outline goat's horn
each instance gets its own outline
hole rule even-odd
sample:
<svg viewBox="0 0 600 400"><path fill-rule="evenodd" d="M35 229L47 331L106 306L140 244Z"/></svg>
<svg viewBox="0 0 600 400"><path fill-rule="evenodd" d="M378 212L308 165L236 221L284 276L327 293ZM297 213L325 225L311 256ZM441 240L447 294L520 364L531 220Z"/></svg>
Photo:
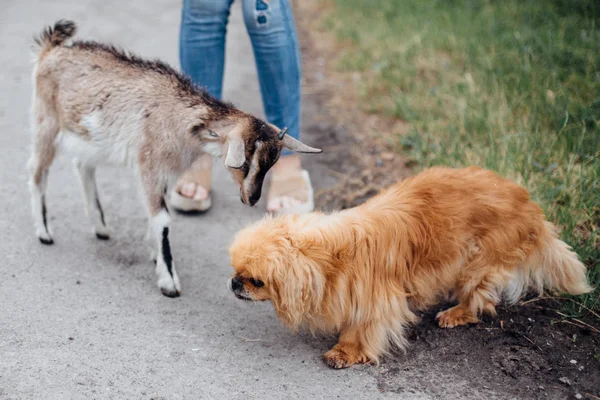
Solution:
<svg viewBox="0 0 600 400"><path fill-rule="evenodd" d="M282 140L287 132L288 128L286 127L282 128L278 135L279 140Z"/></svg>

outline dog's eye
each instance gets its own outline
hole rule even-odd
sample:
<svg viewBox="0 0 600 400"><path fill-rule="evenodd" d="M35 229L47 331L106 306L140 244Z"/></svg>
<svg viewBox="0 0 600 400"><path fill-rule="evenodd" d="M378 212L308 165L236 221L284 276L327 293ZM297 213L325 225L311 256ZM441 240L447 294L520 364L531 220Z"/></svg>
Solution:
<svg viewBox="0 0 600 400"><path fill-rule="evenodd" d="M252 278L250 278L249 281L252 285L258 288L264 286L264 282L263 281Z"/></svg>

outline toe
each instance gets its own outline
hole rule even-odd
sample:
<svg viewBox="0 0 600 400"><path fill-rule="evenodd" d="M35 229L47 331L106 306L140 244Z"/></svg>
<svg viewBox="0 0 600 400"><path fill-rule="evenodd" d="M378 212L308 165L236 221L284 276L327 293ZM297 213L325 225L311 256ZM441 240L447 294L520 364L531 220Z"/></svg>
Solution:
<svg viewBox="0 0 600 400"><path fill-rule="evenodd" d="M348 356L344 352L334 349L333 349L325 353L323 357L326 363L330 368L337 369L341 369L349 367Z"/></svg>
<svg viewBox="0 0 600 400"><path fill-rule="evenodd" d="M336 369L340 369L347 368L347 362L343 359L342 358L333 356L334 357L326 357L325 360L327 365L331 368Z"/></svg>
<svg viewBox="0 0 600 400"><path fill-rule="evenodd" d="M270 200L269 201L267 206L267 210L273 212L287 209L291 209L298 206L303 202L293 197L287 196L283 196L281 197L277 197Z"/></svg>
<svg viewBox="0 0 600 400"><path fill-rule="evenodd" d="M294 199L288 196L286 196L282 198L282 208L285 209L290 209L293 207Z"/></svg>
<svg viewBox="0 0 600 400"><path fill-rule="evenodd" d="M452 328L455 326L454 325L451 320L446 314L442 313L440 313L437 318L438 320L438 326L442 328Z"/></svg>
<svg viewBox="0 0 600 400"><path fill-rule="evenodd" d="M280 210L282 207L281 200L282 199L278 197L270 200L269 201L267 207L268 211L270 211L272 212Z"/></svg>
<svg viewBox="0 0 600 400"><path fill-rule="evenodd" d="M480 320L467 310L453 307L447 310L441 312L437 314L436 319L438 319L438 323L439 327L444 328L452 328L465 325L472 323L476 323Z"/></svg>
<svg viewBox="0 0 600 400"><path fill-rule="evenodd" d="M208 198L208 191L202 186L198 185L195 190L195 194L193 196L194 200L204 200Z"/></svg>
<svg viewBox="0 0 600 400"><path fill-rule="evenodd" d="M179 190L180 194L184 196L189 198L193 198L195 196L196 190L196 184L192 182L187 182L182 185Z"/></svg>
<svg viewBox="0 0 600 400"><path fill-rule="evenodd" d="M347 367L346 363L342 360L335 358L331 358L326 360L327 364L330 368L337 369L342 369Z"/></svg>
<svg viewBox="0 0 600 400"><path fill-rule="evenodd" d="M295 207L301 205L302 203L303 202L298 199L294 198L290 198L291 206L291 207Z"/></svg>

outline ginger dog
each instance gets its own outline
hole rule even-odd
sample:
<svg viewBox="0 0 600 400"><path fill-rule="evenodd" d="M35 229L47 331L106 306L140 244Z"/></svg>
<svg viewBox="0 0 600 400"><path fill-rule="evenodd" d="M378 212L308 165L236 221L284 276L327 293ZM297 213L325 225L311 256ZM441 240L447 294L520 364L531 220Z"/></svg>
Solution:
<svg viewBox="0 0 600 400"><path fill-rule="evenodd" d="M529 289L542 293L544 289L581 295L592 290L586 279L586 269L569 246L558 238L555 227L546 220L540 207L532 201L524 188L489 171L472 167L465 169L433 168L396 184L360 206L328 215L319 213L265 219L239 232L230 249L231 262L235 272L229 286L237 298L256 301L271 300L279 319L293 330L303 327L313 332L340 333L338 343L323 356L331 368L345 368L356 363L377 362L394 345L402 349L406 348L405 328L418 320L415 311L427 309L446 296L459 304L437 314L440 327L447 328L478 322L478 316L484 312L495 313L495 306L503 299L513 304Z"/></svg>

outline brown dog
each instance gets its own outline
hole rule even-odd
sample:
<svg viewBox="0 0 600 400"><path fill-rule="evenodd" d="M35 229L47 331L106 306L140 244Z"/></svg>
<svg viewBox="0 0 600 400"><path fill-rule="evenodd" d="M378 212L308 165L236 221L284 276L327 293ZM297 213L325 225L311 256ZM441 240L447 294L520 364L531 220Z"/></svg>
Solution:
<svg viewBox="0 0 600 400"><path fill-rule="evenodd" d="M323 356L332 368L344 368L356 363L375 362L388 351L390 342L402 349L408 344L403 333L408 324L417 322L416 310L425 310L447 295L458 301L457 305L437 314L440 327L449 328L476 322L482 312L494 313L501 297L513 304L529 288L541 293L545 288L577 295L591 291L586 278L586 269L569 246L558 238L555 227L546 220L540 207L533 202L524 188L489 171L473 167L465 169L434 168L394 185L361 206L329 215L319 213L266 219L239 232L229 252L236 273L230 282L231 289L240 300L271 300L281 321L292 329L305 327L314 332L340 333L339 342Z"/></svg>

